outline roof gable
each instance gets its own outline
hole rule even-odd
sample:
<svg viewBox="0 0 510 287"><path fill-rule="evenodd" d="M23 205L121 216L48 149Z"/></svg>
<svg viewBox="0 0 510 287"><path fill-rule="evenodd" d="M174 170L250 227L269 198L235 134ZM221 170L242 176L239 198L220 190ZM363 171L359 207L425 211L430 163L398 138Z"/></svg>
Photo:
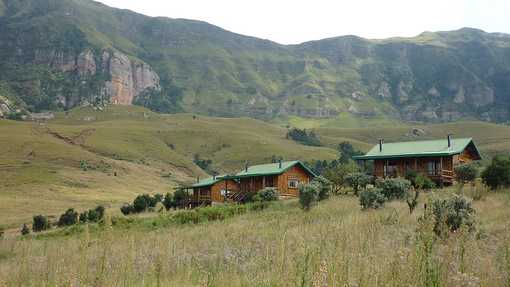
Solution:
<svg viewBox="0 0 510 287"><path fill-rule="evenodd" d="M481 158L479 152L471 138L459 138L451 140L451 147L448 147L448 142L446 139L436 140L414 141L406 142L384 143L383 146L382 151L379 150L379 144L375 145L369 152L362 156L356 156L352 158L361 160L366 159L402 158L403 157L421 157L440 156L461 154L471 143L479 158Z"/></svg>

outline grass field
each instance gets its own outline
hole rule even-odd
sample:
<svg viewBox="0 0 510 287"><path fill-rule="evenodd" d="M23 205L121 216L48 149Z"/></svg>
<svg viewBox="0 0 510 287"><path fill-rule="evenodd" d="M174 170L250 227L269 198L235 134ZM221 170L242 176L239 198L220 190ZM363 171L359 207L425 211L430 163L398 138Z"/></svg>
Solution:
<svg viewBox="0 0 510 287"><path fill-rule="evenodd" d="M81 226L78 232L70 230L70 234L50 237L0 240L0 286L403 286L508 286L510 279L510 230L508 224L510 213L510 196L508 192L491 194L473 204L476 210L476 230L472 233L462 230L445 239L435 238L428 224L420 224L418 218L422 215L424 198L448 191L439 191L434 195L429 193L423 197L418 209L411 216L404 202L391 202L381 210L361 211L356 197L338 196L322 202L309 212L302 211L295 200L280 202L263 211L255 211L225 220L194 225L164 224L168 215L142 219L148 224L117 225L98 228Z"/></svg>
<svg viewBox="0 0 510 287"><path fill-rule="evenodd" d="M440 138L451 132L459 137L472 136L484 155L489 156L504 152L510 152L510 127L482 122L460 122L448 124L416 125L383 122L369 123L368 127L352 127L354 119L345 119L347 124L343 124L344 116L328 122L301 118L292 118L286 123L269 123L247 118L218 118L186 114L164 115L156 114L140 107L108 106L103 112L89 108L79 108L66 113L57 113L55 119L43 124L0 120L0 227L17 227L24 222L30 222L33 215L38 213L56 216L71 206L80 210L100 204L116 207L142 193L165 193L171 191L177 184L193 182L197 176L208 176L193 161L195 156L212 161L211 169L221 173L232 173L244 167L246 161L252 164L269 162L273 156L307 161L337 158L336 146L343 141L349 141L358 149L366 151L381 137L388 141ZM313 127L325 147L308 147L286 139L287 125L301 127ZM413 128L421 129L424 134L418 137L410 135Z"/></svg>

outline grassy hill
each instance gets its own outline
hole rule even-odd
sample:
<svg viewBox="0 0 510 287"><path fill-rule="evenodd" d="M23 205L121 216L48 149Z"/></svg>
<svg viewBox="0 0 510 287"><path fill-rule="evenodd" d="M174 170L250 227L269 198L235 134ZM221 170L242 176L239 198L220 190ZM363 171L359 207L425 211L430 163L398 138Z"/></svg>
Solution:
<svg viewBox="0 0 510 287"><path fill-rule="evenodd" d="M419 219L424 213L423 204L426 198L439 195L426 193L412 216L404 202L391 202L380 210L362 211L356 197L340 196L321 202L309 212L301 211L296 200L277 203L265 210L248 212L222 221L205 222L195 225L181 225L170 222L174 212L136 218L114 218L112 227L82 225L66 229L54 235L0 240L0 285L12 286L36 284L48 285L77 284L81 285L118 286L119 282L131 286L396 286L507 286L510 273L508 218L510 214L510 197L504 193L495 193L473 203L477 229L471 233L462 228L445 239L436 238L429 223Z"/></svg>
<svg viewBox="0 0 510 287"><path fill-rule="evenodd" d="M337 158L336 146L340 143L348 140L358 149L366 151L381 137L388 141L440 138L451 132L459 137L472 136L484 155L491 156L499 153L510 152L510 127L480 122L460 122L447 124L419 125L413 126L402 124L391 127L374 127L350 128L319 126L314 129L325 147L308 147L286 139L287 123L273 124L248 118L219 118L188 114L163 115L138 107L107 106L103 111L86 108L78 108L66 113L57 113L55 119L42 123L0 120L0 145L5 148L0 153L0 215L3 226L29 221L33 214L40 213L54 215L62 212L69 207L88 208L100 203L117 206L123 202L130 201L139 193L166 193L179 184L194 182L197 176L207 176L205 172L193 162L195 158L211 160L212 164L208 169L223 173L230 173L243 168L246 162L253 164L270 162L273 157L281 157L287 160L311 161ZM419 129L419 137L413 133L413 129Z"/></svg>
<svg viewBox="0 0 510 287"><path fill-rule="evenodd" d="M0 215L3 225L29 220L34 213L56 214L69 207L84 208L100 203L111 205L132 200L138 193L166 193L179 184L193 182L197 176L203 177L207 174L192 162L196 156L212 161L211 169L221 172L233 172L243 168L246 161L252 164L269 162L273 155L289 159L299 159L307 161L318 159L335 159L336 153L333 149L303 146L285 138L286 132L284 128L247 118L235 119L202 117L189 114L160 115L140 107L120 107L112 106L101 112L88 108L76 109L68 113L58 113L55 119L45 124L0 120L0 145L7 148L0 151Z"/></svg>

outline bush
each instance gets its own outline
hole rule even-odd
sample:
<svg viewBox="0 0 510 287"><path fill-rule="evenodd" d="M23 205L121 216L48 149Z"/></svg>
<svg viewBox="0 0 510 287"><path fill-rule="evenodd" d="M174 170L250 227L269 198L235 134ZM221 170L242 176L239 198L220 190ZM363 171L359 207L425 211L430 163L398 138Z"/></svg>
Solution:
<svg viewBox="0 0 510 287"><path fill-rule="evenodd" d="M133 205L129 204L125 204L120 208L121 212L125 215L129 215L130 214L135 213L135 210Z"/></svg>
<svg viewBox="0 0 510 287"><path fill-rule="evenodd" d="M363 173L357 172L353 173L351 173L346 176L345 180L348 185L353 188L355 195L358 195L360 189L365 189L368 184L372 181L372 177Z"/></svg>
<svg viewBox="0 0 510 287"><path fill-rule="evenodd" d="M87 218L89 222L98 222L104 218L104 215L105 209L103 206L99 205L94 209L89 210L88 213L88 218Z"/></svg>
<svg viewBox="0 0 510 287"><path fill-rule="evenodd" d="M73 208L69 208L65 213L60 216L58 223L59 226L68 226L76 224L78 221L78 212L76 212Z"/></svg>
<svg viewBox="0 0 510 287"><path fill-rule="evenodd" d="M174 197L171 193L167 193L164 198L162 202L164 206L167 211L171 209L172 208L176 208L176 204L174 198Z"/></svg>
<svg viewBox="0 0 510 287"><path fill-rule="evenodd" d="M306 211L309 211L314 202L317 200L318 196L318 188L317 184L313 183L309 183L311 184L300 185L298 189L299 191L299 202L302 209Z"/></svg>
<svg viewBox="0 0 510 287"><path fill-rule="evenodd" d="M474 230L474 217L475 211L472 207L470 202L464 196L454 195L453 197L446 199L436 199L431 202L431 210L434 222L434 232L441 237L448 235L448 232L452 232L457 230L463 225L467 226L470 230Z"/></svg>
<svg viewBox="0 0 510 287"><path fill-rule="evenodd" d="M400 178L387 178L389 179L379 180L376 183L377 187L381 189L382 194L384 195L387 200L399 199L403 199L406 197L407 193L411 186L411 182L408 180Z"/></svg>
<svg viewBox="0 0 510 287"><path fill-rule="evenodd" d="M84 212L79 214L79 221L80 223L84 223L88 222L88 211L84 211Z"/></svg>
<svg viewBox="0 0 510 287"><path fill-rule="evenodd" d="M21 235L25 236L26 235L30 234L30 230L26 224L23 224L21 231Z"/></svg>
<svg viewBox="0 0 510 287"><path fill-rule="evenodd" d="M468 182L473 182L476 178L478 174L478 171L474 166L470 165L462 165L455 168L455 172L457 181L461 184L460 185L461 189L465 183Z"/></svg>
<svg viewBox="0 0 510 287"><path fill-rule="evenodd" d="M38 215L33 217L33 221L32 230L35 232L39 232L50 229L51 227L50 223L47 217L42 215Z"/></svg>
<svg viewBox="0 0 510 287"><path fill-rule="evenodd" d="M318 176L312 181L317 185L318 189L318 198L316 198L320 201L329 198L332 188L332 184L329 180L322 176Z"/></svg>
<svg viewBox="0 0 510 287"><path fill-rule="evenodd" d="M222 206L215 206L199 208L191 210L187 210L181 211L172 216L172 221L179 224L186 224L190 223L195 224L203 222L210 221L223 220L232 216L245 213L249 208L245 205L224 205Z"/></svg>
<svg viewBox="0 0 510 287"><path fill-rule="evenodd" d="M495 156L492 160L491 164L483 171L481 175L483 182L493 190L503 187L510 187L510 157Z"/></svg>
<svg viewBox="0 0 510 287"><path fill-rule="evenodd" d="M264 202L277 201L279 198L278 192L275 188L269 187L267 187L258 192L253 196L252 201L257 202Z"/></svg>
<svg viewBox="0 0 510 287"><path fill-rule="evenodd" d="M186 206L189 200L189 196L187 192L187 191L182 188L177 188L173 194L174 200L176 207L181 207L181 208Z"/></svg>
<svg viewBox="0 0 510 287"><path fill-rule="evenodd" d="M141 195L137 196L133 202L134 212L139 213L143 212L149 209L149 208L153 208L157 205L158 201L158 197L153 197L147 194L143 194L145 195Z"/></svg>
<svg viewBox="0 0 510 287"><path fill-rule="evenodd" d="M384 206L384 204L386 201L386 197L385 197L380 189L374 189L370 190L363 190L359 195L359 201L361 206L363 210L370 209L378 209Z"/></svg>
<svg viewBox="0 0 510 287"><path fill-rule="evenodd" d="M418 200L420 193L420 189L416 188L415 190L414 188L414 193L411 193L411 191L407 192L406 199L407 204L409 208L410 214L412 214L418 204Z"/></svg>
<svg viewBox="0 0 510 287"><path fill-rule="evenodd" d="M413 186L418 189L424 190L428 190L432 189L436 187L436 185L429 177L419 174L418 174L414 180L415 180Z"/></svg>
<svg viewBox="0 0 510 287"><path fill-rule="evenodd" d="M300 130L302 129L292 128L287 133L287 139L291 139L304 145L313 146L321 146L321 143L319 139L316 134L312 131L308 132L306 129Z"/></svg>

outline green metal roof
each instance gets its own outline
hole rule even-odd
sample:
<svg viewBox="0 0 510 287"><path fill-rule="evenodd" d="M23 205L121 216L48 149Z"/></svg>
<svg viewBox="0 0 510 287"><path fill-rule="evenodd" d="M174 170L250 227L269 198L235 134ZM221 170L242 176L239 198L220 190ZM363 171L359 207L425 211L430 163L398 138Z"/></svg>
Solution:
<svg viewBox="0 0 510 287"><path fill-rule="evenodd" d="M222 176L218 176L214 177L208 177L210 178L203 179L196 183L190 186L190 188L196 188L210 186L215 184L216 183L221 181L222 180Z"/></svg>
<svg viewBox="0 0 510 287"><path fill-rule="evenodd" d="M361 156L354 156L353 159L358 160L389 159L390 158L419 157L444 156L459 154L463 152L470 144L472 144L480 159L480 154L473 142L472 138L465 138L451 139L451 147L448 147L448 142L446 138L446 139L403 142L387 143L383 143L382 152L379 148L379 144L375 145L369 152Z"/></svg>
<svg viewBox="0 0 510 287"><path fill-rule="evenodd" d="M288 161L286 162L282 162L280 168L280 163L263 164L261 165L249 166L247 171L244 170L236 174L223 177L221 177L227 179L234 178L238 178L258 176L276 175L281 174L296 165L299 165L313 176L317 176L314 172L301 162L299 161Z"/></svg>

